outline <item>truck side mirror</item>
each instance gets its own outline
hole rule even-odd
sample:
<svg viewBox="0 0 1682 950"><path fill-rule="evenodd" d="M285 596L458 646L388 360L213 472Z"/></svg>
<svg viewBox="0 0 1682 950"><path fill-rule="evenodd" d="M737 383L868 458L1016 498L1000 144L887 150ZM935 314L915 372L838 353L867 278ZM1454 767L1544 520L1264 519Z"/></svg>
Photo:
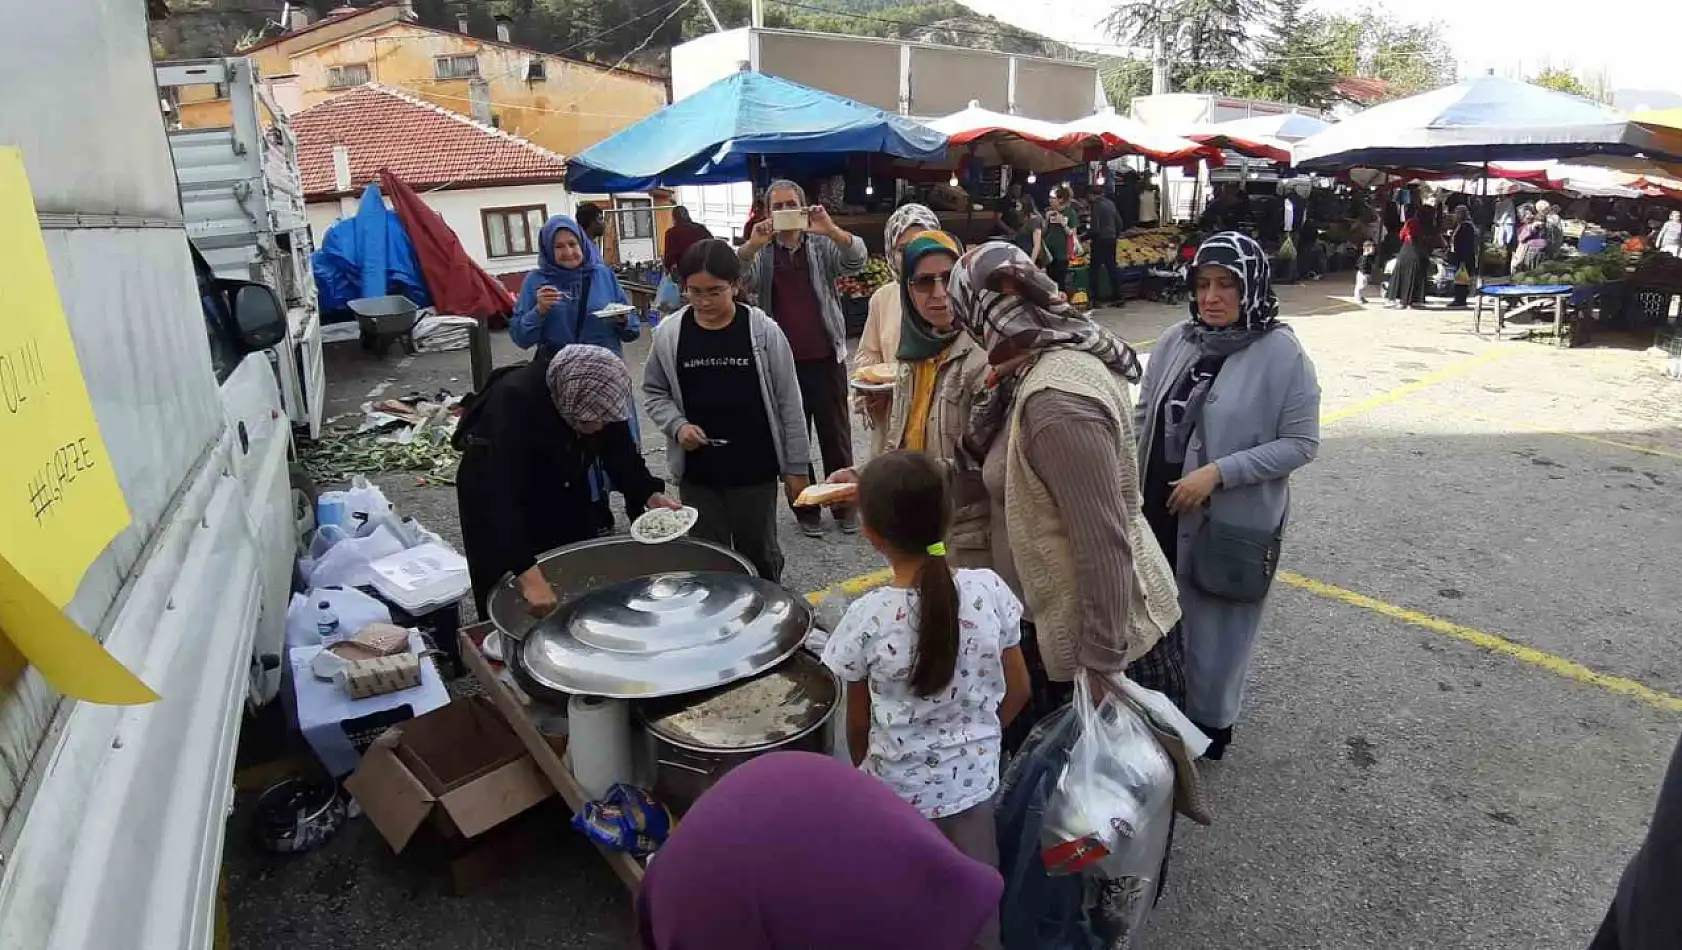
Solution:
<svg viewBox="0 0 1682 950"><path fill-rule="evenodd" d="M267 350L286 339L288 328L286 312L275 292L266 285L248 282L240 282L233 296L233 317L241 343L252 351Z"/></svg>

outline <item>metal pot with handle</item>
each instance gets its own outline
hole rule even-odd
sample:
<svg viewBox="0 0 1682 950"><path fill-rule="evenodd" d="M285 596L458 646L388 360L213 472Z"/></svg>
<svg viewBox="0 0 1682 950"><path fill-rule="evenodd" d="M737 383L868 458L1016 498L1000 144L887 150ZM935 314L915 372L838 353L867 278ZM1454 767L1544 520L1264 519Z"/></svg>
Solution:
<svg viewBox="0 0 1682 950"><path fill-rule="evenodd" d="M827 724L839 706L842 693L838 677L812 655L801 650L776 667L746 680L706 692L637 702L633 711L648 733L654 749L656 798L679 814L688 809L696 799L732 769L756 757L775 751L802 751L830 754Z"/></svg>

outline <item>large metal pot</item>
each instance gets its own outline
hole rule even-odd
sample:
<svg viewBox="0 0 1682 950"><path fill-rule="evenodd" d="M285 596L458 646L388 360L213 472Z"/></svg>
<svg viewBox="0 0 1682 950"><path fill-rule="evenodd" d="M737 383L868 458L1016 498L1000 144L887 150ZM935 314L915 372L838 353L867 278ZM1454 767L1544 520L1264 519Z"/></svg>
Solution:
<svg viewBox="0 0 1682 950"><path fill-rule="evenodd" d="M687 810L702 794L729 771L754 758L775 751L805 751L829 755L827 724L839 707L842 692L839 679L820 660L802 650L771 670L731 685L701 693L637 702L633 711L653 742L655 767L654 796L679 814Z"/></svg>
<svg viewBox="0 0 1682 950"><path fill-rule="evenodd" d="M729 572L757 576L751 562L734 551L705 541L682 538L655 545L642 544L625 537L607 537L564 546L541 556L536 562L556 592L561 604L601 587L658 573L685 571ZM516 641L522 640L540 620L532 616L519 592L516 579L509 574L495 586L487 600L488 617L502 634Z"/></svg>

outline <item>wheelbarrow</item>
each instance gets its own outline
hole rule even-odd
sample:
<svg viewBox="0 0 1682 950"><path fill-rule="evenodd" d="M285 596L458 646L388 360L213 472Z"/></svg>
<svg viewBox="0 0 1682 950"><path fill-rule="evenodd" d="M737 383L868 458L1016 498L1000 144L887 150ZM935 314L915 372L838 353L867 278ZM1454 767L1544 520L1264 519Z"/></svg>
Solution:
<svg viewBox="0 0 1682 950"><path fill-rule="evenodd" d="M346 306L356 315L360 331L360 343L363 349L378 357L383 357L393 341L399 343L406 355L417 353L412 333L417 321L418 305L403 295L388 295L350 300Z"/></svg>

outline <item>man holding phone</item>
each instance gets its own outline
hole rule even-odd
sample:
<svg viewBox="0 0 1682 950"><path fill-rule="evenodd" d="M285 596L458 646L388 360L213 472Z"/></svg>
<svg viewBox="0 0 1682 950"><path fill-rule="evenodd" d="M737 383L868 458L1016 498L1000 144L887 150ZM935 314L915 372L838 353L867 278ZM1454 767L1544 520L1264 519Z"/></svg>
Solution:
<svg viewBox="0 0 1682 950"><path fill-rule="evenodd" d="M754 225L749 240L737 250L760 305L782 329L790 344L808 425L815 428L826 475L853 465L851 421L849 409L845 320L835 280L863 272L869 259L864 240L835 225L823 205L810 205L802 188L791 180L772 181L765 194L769 216ZM821 508L794 508L802 530L809 537L822 537ZM843 532L852 533L859 529L856 510L837 506L834 514Z"/></svg>

